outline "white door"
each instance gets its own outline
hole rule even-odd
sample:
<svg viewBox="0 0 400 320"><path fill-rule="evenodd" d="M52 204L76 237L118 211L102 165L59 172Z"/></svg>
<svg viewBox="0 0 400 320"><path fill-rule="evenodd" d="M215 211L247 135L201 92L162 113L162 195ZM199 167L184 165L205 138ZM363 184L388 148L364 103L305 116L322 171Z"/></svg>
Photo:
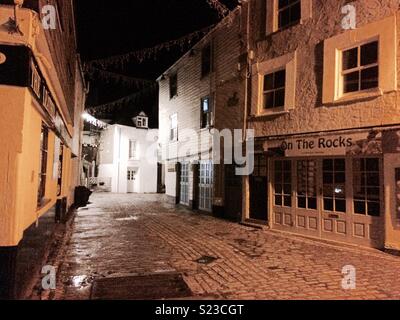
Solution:
<svg viewBox="0 0 400 320"><path fill-rule="evenodd" d="M204 161L200 163L200 169L199 176L200 174L199 191L199 209L205 211L210 212L212 211L213 193L213 165L212 161Z"/></svg>
<svg viewBox="0 0 400 320"><path fill-rule="evenodd" d="M136 193L138 192L137 187L137 170L135 169L128 169L127 174L127 192L130 193Z"/></svg>
<svg viewBox="0 0 400 320"><path fill-rule="evenodd" d="M184 205L189 205L189 167L190 167L189 163L182 163L181 166L181 172L180 191L181 191L180 196L180 203Z"/></svg>

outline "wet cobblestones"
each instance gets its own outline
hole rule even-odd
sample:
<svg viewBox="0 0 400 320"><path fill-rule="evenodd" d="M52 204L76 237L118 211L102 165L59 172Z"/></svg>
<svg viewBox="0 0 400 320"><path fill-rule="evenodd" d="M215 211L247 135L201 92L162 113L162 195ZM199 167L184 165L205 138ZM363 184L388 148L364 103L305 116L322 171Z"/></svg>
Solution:
<svg viewBox="0 0 400 320"><path fill-rule="evenodd" d="M122 195L99 193L92 195L90 206L79 210L73 226L71 237L65 248L65 255L58 257L63 263L58 275L58 285L52 299L89 299L91 286L95 278L156 274L175 271L180 272L195 296L202 298L238 299L400 299L400 258L372 250L337 246L251 228L189 211L166 203L161 195ZM347 265L356 267L356 290L346 290L342 288L342 268ZM201 264L196 261L204 256L217 258L209 263Z"/></svg>

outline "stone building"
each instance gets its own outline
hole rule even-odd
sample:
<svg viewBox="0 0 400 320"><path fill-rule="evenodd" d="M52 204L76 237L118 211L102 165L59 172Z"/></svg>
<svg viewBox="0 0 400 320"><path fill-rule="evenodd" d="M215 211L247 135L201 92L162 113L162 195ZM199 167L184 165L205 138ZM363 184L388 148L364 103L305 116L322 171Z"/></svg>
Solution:
<svg viewBox="0 0 400 320"><path fill-rule="evenodd" d="M243 128L244 81L246 74L246 42L243 31L246 26L242 7L238 8L216 26L197 44L162 75L158 80L160 88L159 101L160 141L164 164L166 193L174 202L207 212L213 212L218 215L237 220L241 214L241 178L234 174L235 165L221 165L216 159L212 130L237 129Z"/></svg>
<svg viewBox="0 0 400 320"><path fill-rule="evenodd" d="M290 1L266 0L250 0L251 23L249 31L250 94L247 118L248 127L255 130L255 172L245 179L246 202L243 219L255 219L267 223L272 229L324 239L378 248L400 249L400 180L400 148L399 61L400 12L398 0L362 0L353 2L342 0L296 0Z"/></svg>
<svg viewBox="0 0 400 320"><path fill-rule="evenodd" d="M0 138L2 149L0 153L0 254L0 298L24 297L30 284L28 277L34 276L37 271L36 266L51 244L51 236L56 221L60 221L74 200L74 187L79 184L82 120L81 116L85 103L86 89L77 52L73 1L46 1L30 0L26 1L0 0Z"/></svg>

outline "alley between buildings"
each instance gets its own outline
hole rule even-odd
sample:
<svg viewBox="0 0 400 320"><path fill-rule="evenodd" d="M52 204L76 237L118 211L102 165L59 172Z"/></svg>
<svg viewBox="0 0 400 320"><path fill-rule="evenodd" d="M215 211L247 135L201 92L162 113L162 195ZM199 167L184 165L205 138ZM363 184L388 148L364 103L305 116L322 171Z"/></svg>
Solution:
<svg viewBox="0 0 400 320"><path fill-rule="evenodd" d="M138 287L133 286L135 277L146 277L157 284L157 277L180 274L189 289L179 298L216 299L400 299L400 277L393 276L400 273L400 258L386 254L376 250L337 245L309 240L266 230L257 229L217 219L211 216L193 212L167 203L162 195L146 195L95 193L91 198L92 203L78 211L70 233L70 238L58 257L57 289L49 294L41 293L49 299L113 299L132 298L132 296L122 296L118 288L123 288L129 294L138 293L144 282ZM349 265L354 266L356 271L356 290L346 290L342 289L343 267ZM93 295L93 283L100 280L104 281L101 295ZM108 293L105 284L112 284ZM152 297L152 293L147 292L145 298ZM159 281L158 291L163 289ZM160 298L157 291L153 297ZM125 282L130 279L131 287Z"/></svg>

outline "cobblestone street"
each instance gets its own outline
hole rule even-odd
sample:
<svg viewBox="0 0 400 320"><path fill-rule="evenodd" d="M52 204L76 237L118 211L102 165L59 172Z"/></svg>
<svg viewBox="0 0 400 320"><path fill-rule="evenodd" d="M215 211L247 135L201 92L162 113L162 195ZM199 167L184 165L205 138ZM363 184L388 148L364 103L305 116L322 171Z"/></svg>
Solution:
<svg viewBox="0 0 400 320"><path fill-rule="evenodd" d="M160 195L122 195L98 193L92 195L90 206L79 210L72 228L71 237L59 259L61 264L58 276L58 285L53 299L89 299L93 280L99 278L154 274L175 271L182 274L194 297L224 299L400 299L400 258L367 249L337 246L251 228L193 212L167 204ZM353 290L342 290L342 267L353 264L357 271L357 288ZM200 264L195 261L204 256L218 258L209 264Z"/></svg>

